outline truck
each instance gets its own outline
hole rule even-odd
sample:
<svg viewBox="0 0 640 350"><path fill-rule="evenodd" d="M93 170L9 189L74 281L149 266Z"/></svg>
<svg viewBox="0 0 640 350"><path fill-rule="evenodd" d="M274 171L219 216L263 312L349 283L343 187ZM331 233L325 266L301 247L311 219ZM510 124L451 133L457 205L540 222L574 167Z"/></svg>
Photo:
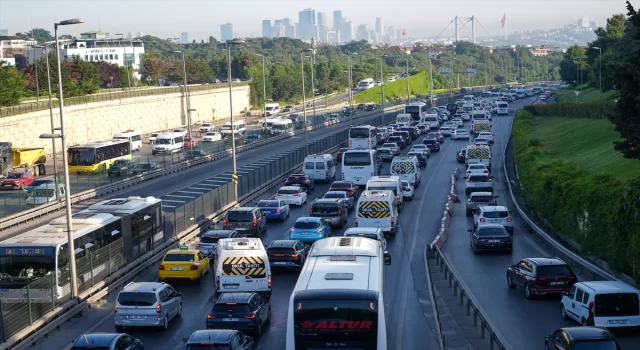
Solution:
<svg viewBox="0 0 640 350"><path fill-rule="evenodd" d="M485 132L483 131L490 132L491 130L491 126L490 121L486 119L482 120L476 120L473 120L472 129L472 134L477 135L481 132Z"/></svg>
<svg viewBox="0 0 640 350"><path fill-rule="evenodd" d="M491 151L489 146L481 145L469 145L466 150L465 157L465 168L472 164L482 164L486 166L489 171L491 170Z"/></svg>
<svg viewBox="0 0 640 350"><path fill-rule="evenodd" d="M46 174L45 168L46 158L45 148L28 148L12 147L12 142L0 142L0 178L6 177L8 173L15 172L22 172L26 171L30 172L35 176L40 176Z"/></svg>
<svg viewBox="0 0 640 350"><path fill-rule="evenodd" d="M412 119L411 114L401 113L397 115L396 120L396 124L398 124L404 126L411 126L412 124Z"/></svg>

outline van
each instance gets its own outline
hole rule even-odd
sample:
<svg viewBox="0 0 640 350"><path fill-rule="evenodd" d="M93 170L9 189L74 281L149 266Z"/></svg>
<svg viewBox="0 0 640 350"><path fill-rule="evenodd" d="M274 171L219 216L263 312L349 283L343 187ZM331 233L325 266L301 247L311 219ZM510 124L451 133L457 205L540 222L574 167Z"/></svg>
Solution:
<svg viewBox="0 0 640 350"><path fill-rule="evenodd" d="M269 116L275 115L279 113L280 111L280 107L279 103L267 103L265 106L266 115Z"/></svg>
<svg viewBox="0 0 640 350"><path fill-rule="evenodd" d="M331 225L332 227L343 228L348 221L348 214L349 204L347 200L336 198L318 198L312 202L309 212L311 217L318 217L323 219Z"/></svg>
<svg viewBox="0 0 640 350"><path fill-rule="evenodd" d="M381 228L385 237L396 236L398 225L399 212L394 192L387 190L365 190L359 198L357 205L355 223L355 227L364 227Z"/></svg>
<svg viewBox="0 0 640 350"><path fill-rule="evenodd" d="M154 142L154 145L152 151L152 155L161 154L178 153L183 149L184 145L184 137L183 133L166 133L162 134L159 134Z"/></svg>
<svg viewBox="0 0 640 350"><path fill-rule="evenodd" d="M366 190L374 191L391 190L396 197L397 206L399 210L402 208L404 199L403 198L402 186L400 178L397 176L372 176L368 181L366 185Z"/></svg>
<svg viewBox="0 0 640 350"><path fill-rule="evenodd" d="M303 173L307 175L315 180L322 181L330 181L331 179L335 179L336 173L336 169L334 161L332 155L328 154L314 154L312 155L308 155L304 160Z"/></svg>
<svg viewBox="0 0 640 350"><path fill-rule="evenodd" d="M143 144L141 133L136 131L131 130L127 130L127 131L119 133L116 133L113 137L113 139L119 139L126 140L130 141L131 145L131 151L140 151L142 147L142 142Z"/></svg>
<svg viewBox="0 0 640 350"><path fill-rule="evenodd" d="M216 250L216 255L218 259L216 266L215 285L218 293L231 292L254 292L268 299L271 297L272 287L271 269L267 253L260 238L225 238L219 240Z"/></svg>
<svg viewBox="0 0 640 350"><path fill-rule="evenodd" d="M424 116L424 118L423 122L431 128L429 129L435 129L439 128L440 124L439 120L438 115L434 114L428 114Z"/></svg>
<svg viewBox="0 0 640 350"><path fill-rule="evenodd" d="M60 184L44 184L37 187L31 192L29 196L26 200L26 205L30 207L49 203L57 201L58 198L63 198L65 195L65 189L64 185Z"/></svg>
<svg viewBox="0 0 640 350"><path fill-rule="evenodd" d="M390 170L390 174L393 176L398 176L402 180L407 181L416 187L418 187L421 181L421 177L420 166L417 157L413 156L397 156L392 159Z"/></svg>

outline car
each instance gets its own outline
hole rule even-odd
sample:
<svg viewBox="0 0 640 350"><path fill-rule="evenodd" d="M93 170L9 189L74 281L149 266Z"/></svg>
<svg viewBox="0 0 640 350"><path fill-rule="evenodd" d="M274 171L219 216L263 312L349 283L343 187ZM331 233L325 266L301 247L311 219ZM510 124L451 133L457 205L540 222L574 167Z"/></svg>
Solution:
<svg viewBox="0 0 640 350"><path fill-rule="evenodd" d="M430 131L430 127L428 124L424 123L418 123L416 126L416 127L420 133L420 134L425 133L429 131Z"/></svg>
<svg viewBox="0 0 640 350"><path fill-rule="evenodd" d="M400 153L400 146L395 142L387 142L389 143L384 143L381 148L384 149L388 149L392 151L392 155L399 155Z"/></svg>
<svg viewBox="0 0 640 350"><path fill-rule="evenodd" d="M380 243L383 251L387 251L387 241L384 233L382 228L376 227L353 227L348 229L343 233L344 237L362 237L371 239L376 240Z"/></svg>
<svg viewBox="0 0 640 350"><path fill-rule="evenodd" d="M223 229L228 230L236 230L240 236L260 237L261 234L267 232L267 222L266 215L262 214L261 209L256 207L237 207L229 209L225 214L223 220Z"/></svg>
<svg viewBox="0 0 640 350"><path fill-rule="evenodd" d="M204 157L210 154L203 150L193 149L184 149L183 152L183 159L186 160L196 160Z"/></svg>
<svg viewBox="0 0 640 350"><path fill-rule="evenodd" d="M256 133L251 133L244 137L244 142L248 144L258 142L264 139L265 138L261 135Z"/></svg>
<svg viewBox="0 0 640 350"><path fill-rule="evenodd" d="M418 163L421 168L425 168L427 165L427 157L425 157L423 152L417 152L411 151L407 153L407 156L414 156L418 159Z"/></svg>
<svg viewBox="0 0 640 350"><path fill-rule="evenodd" d="M522 287L526 298L531 300L536 296L554 294L564 294L570 291L572 287L578 280L576 275L569 266L561 258L554 258L546 257L544 258L527 258L520 260L517 264L511 265L507 268L507 285L510 289L514 289L518 286Z"/></svg>
<svg viewBox="0 0 640 350"><path fill-rule="evenodd" d="M306 244L311 244L320 239L326 238L331 236L331 226L327 221L322 218L316 217L299 217L290 230L289 235L289 240L300 240Z"/></svg>
<svg viewBox="0 0 640 350"><path fill-rule="evenodd" d="M473 144L475 146L489 146L488 140L486 139L474 139Z"/></svg>
<svg viewBox="0 0 640 350"><path fill-rule="evenodd" d="M408 153L413 153L413 152L417 153L421 153L426 157L430 157L431 153L430 149L427 145L421 144L416 144L415 146L414 144Z"/></svg>
<svg viewBox="0 0 640 350"><path fill-rule="evenodd" d="M421 143L425 145L433 152L440 152L440 142L439 142L435 139L430 139L424 138Z"/></svg>
<svg viewBox="0 0 640 350"><path fill-rule="evenodd" d="M72 344L70 350L93 349L112 349L135 350L144 350L144 345L142 341L126 333L89 333L80 335Z"/></svg>
<svg viewBox="0 0 640 350"><path fill-rule="evenodd" d="M413 199L415 190L413 185L408 181L401 181L402 185L402 189L403 197L407 200L411 201Z"/></svg>
<svg viewBox="0 0 640 350"><path fill-rule="evenodd" d="M172 130L172 133L178 133L182 134L185 138L189 136L189 133L187 129L183 128L177 128Z"/></svg>
<svg viewBox="0 0 640 350"><path fill-rule="evenodd" d="M311 204L309 211L309 216L322 218L334 227L341 228L348 222L349 203L345 199L335 198L316 198Z"/></svg>
<svg viewBox="0 0 640 350"><path fill-rule="evenodd" d="M158 167L155 163L148 162L146 163L140 163L135 165L131 170L131 174L132 176L144 174L155 170L159 168Z"/></svg>
<svg viewBox="0 0 640 350"><path fill-rule="evenodd" d="M460 140L458 139L469 140L470 138L470 133L468 130L464 129L457 129L451 134L451 138L454 140Z"/></svg>
<svg viewBox="0 0 640 350"><path fill-rule="evenodd" d="M277 199L271 200L259 200L256 206L262 211L262 213L266 216L267 220L279 220L283 222L290 216L290 205L281 200Z"/></svg>
<svg viewBox="0 0 640 350"><path fill-rule="evenodd" d="M388 143L393 143L397 145L400 149L404 149L406 146L405 141L402 136L391 136L387 139Z"/></svg>
<svg viewBox="0 0 640 350"><path fill-rule="evenodd" d="M168 329L169 322L175 318L181 317L182 313L182 294L176 291L173 287L166 283L162 282L132 282L128 284L118 293L114 307L114 323L116 332L122 333L126 327L158 327L164 330Z"/></svg>
<svg viewBox="0 0 640 350"><path fill-rule="evenodd" d="M256 346L252 337L245 335L241 332L236 330L220 329L222 330L197 330L192 333L189 338L183 338L182 340L185 344L184 350L212 349L229 350L255 350Z"/></svg>
<svg viewBox="0 0 640 350"><path fill-rule="evenodd" d="M357 105L356 109L359 111L365 111L367 107L367 104L363 103L361 103Z"/></svg>
<svg viewBox="0 0 640 350"><path fill-rule="evenodd" d="M148 138L148 144L153 144L157 138L161 133L152 133Z"/></svg>
<svg viewBox="0 0 640 350"><path fill-rule="evenodd" d="M462 128L464 125L464 121L460 118L453 118L451 121L457 125L458 127Z"/></svg>
<svg viewBox="0 0 640 350"><path fill-rule="evenodd" d="M456 152L456 159L458 163L465 163L466 161L466 148L462 148Z"/></svg>
<svg viewBox="0 0 640 350"><path fill-rule="evenodd" d="M107 173L108 176L118 176L125 177L130 175L132 170L136 164L133 160L129 159L116 159L110 166Z"/></svg>
<svg viewBox="0 0 640 350"><path fill-rule="evenodd" d="M492 119L492 112L491 110L486 108L485 111L485 115L487 119L491 121Z"/></svg>
<svg viewBox="0 0 640 350"><path fill-rule="evenodd" d="M42 185L49 185L54 186L56 181L52 178L48 178L46 179L36 179L29 185L24 188L24 194L25 198L29 196L36 188Z"/></svg>
<svg viewBox="0 0 640 350"><path fill-rule="evenodd" d="M483 144L490 145L492 144L490 136L484 135L478 135L473 139L474 144Z"/></svg>
<svg viewBox="0 0 640 350"><path fill-rule="evenodd" d="M34 175L30 172L11 172L7 174L6 178L2 179L0 183L0 188L5 189L20 189L22 190L33 183L35 179Z"/></svg>
<svg viewBox="0 0 640 350"><path fill-rule="evenodd" d="M370 111L374 111L378 109L378 106L375 104L367 104L365 108L365 111L369 112Z"/></svg>
<svg viewBox="0 0 640 350"><path fill-rule="evenodd" d="M388 148L381 148L377 150L377 154L379 159L384 162L385 161L391 161L393 158L395 154L396 153L392 150Z"/></svg>
<svg viewBox="0 0 640 350"><path fill-rule="evenodd" d="M304 190L304 189L297 185L293 186L286 186L280 187L273 198L281 201L284 203L291 205L303 206L307 201L308 194Z"/></svg>
<svg viewBox="0 0 640 350"><path fill-rule="evenodd" d="M502 224L507 230L510 234L514 234L514 222L511 216L511 212L504 206L480 206L474 215L474 226L477 226L487 224Z"/></svg>
<svg viewBox="0 0 640 350"><path fill-rule="evenodd" d="M184 148L195 148L199 145L200 141L197 139L196 139L188 136L184 138Z"/></svg>
<svg viewBox="0 0 640 350"><path fill-rule="evenodd" d="M474 164L469 164L465 172L466 176L469 176L473 174L489 174L489 170L487 169L486 165L479 163L472 163Z"/></svg>
<svg viewBox="0 0 640 350"><path fill-rule="evenodd" d="M269 262L272 269L282 267L302 269L306 260L307 254L308 256L310 246L306 245L301 240L274 240L268 245L266 250L269 257Z"/></svg>
<svg viewBox="0 0 640 350"><path fill-rule="evenodd" d="M351 150L351 148L340 148L336 155L336 161L341 161L342 159L343 153L349 150Z"/></svg>
<svg viewBox="0 0 640 350"><path fill-rule="evenodd" d="M262 329L271 322L271 306L270 301L256 293L250 292L227 292L220 295L215 302L207 316L206 321L206 329L229 329L242 331L244 333L250 333L256 337L262 336Z"/></svg>
<svg viewBox="0 0 640 350"><path fill-rule="evenodd" d="M158 269L158 279L162 282L168 280L188 280L201 282L203 276L208 273L210 264L209 257L199 250L192 250L187 246L180 246L180 248L169 250L164 256Z"/></svg>
<svg viewBox="0 0 640 350"><path fill-rule="evenodd" d="M306 193L310 193L314 190L315 186L315 180L311 176L304 174L292 174L287 178L285 182L285 186L298 186L303 189Z"/></svg>
<svg viewBox="0 0 640 350"><path fill-rule="evenodd" d="M508 115L509 113L509 112L508 108L499 108L496 110L496 114L499 115Z"/></svg>
<svg viewBox="0 0 640 350"><path fill-rule="evenodd" d="M583 326L585 327L566 327L558 329L551 334L545 337L545 350L561 350L584 349L603 349L620 350L621 348L611 332L605 328Z"/></svg>
<svg viewBox="0 0 640 350"><path fill-rule="evenodd" d="M217 142L222 141L222 134L218 132L212 131L208 131L210 132L205 133L203 137L202 136L202 141L203 143L212 142Z"/></svg>
<svg viewBox="0 0 640 350"><path fill-rule="evenodd" d="M493 144L495 141L495 135L490 132L480 132L476 138L481 137L487 139L489 144Z"/></svg>
<svg viewBox="0 0 640 350"><path fill-rule="evenodd" d="M199 130L201 134L205 134L209 132L213 131L216 129L214 124L212 123L202 123L199 128Z"/></svg>
<svg viewBox="0 0 640 350"><path fill-rule="evenodd" d="M200 238L198 243L196 244L196 248L205 254L210 258L210 263L212 263L216 255L218 243L220 239L228 238L241 237L236 230L222 230L212 229L214 230L209 230L202 234Z"/></svg>
<svg viewBox="0 0 640 350"><path fill-rule="evenodd" d="M488 192L493 192L493 184L492 180L494 177L488 174L484 173L474 173L464 177L466 178L465 187L465 194L468 195L473 192L485 191Z"/></svg>
<svg viewBox="0 0 640 350"><path fill-rule="evenodd" d="M350 196L354 198L354 201L358 198L359 192L358 186L349 181L334 181L331 185L328 191L342 191L347 192Z"/></svg>
<svg viewBox="0 0 640 350"><path fill-rule="evenodd" d="M410 126L400 127L399 131L407 131L405 132L409 133L410 139L410 141L416 140L418 138L419 134L417 128Z"/></svg>
<svg viewBox="0 0 640 350"><path fill-rule="evenodd" d="M491 192L474 192L470 193L466 203L466 215L470 217L475 214L479 207L484 206L497 206L497 200L498 196L494 196Z"/></svg>
<svg viewBox="0 0 640 350"><path fill-rule="evenodd" d="M346 192L344 191L329 191L325 193L325 195L321 198L327 199L331 198L331 199L335 198L340 199L346 201L348 208L349 211L353 210L355 203L355 199Z"/></svg>
<svg viewBox="0 0 640 350"><path fill-rule="evenodd" d="M605 327L609 329L616 329L637 331L640 327L640 290L622 281L614 280L605 281L588 281L575 283L569 292L562 296L561 303L561 318L566 319L572 319L583 326Z"/></svg>
<svg viewBox="0 0 640 350"><path fill-rule="evenodd" d="M474 254L479 252L490 251L501 251L511 253L513 252L513 241L511 236L502 225L492 224L478 226L477 228L468 230L470 234L470 245Z"/></svg>
<svg viewBox="0 0 640 350"><path fill-rule="evenodd" d="M438 132L430 132L426 135L428 136L424 139L433 139L437 141L441 144L444 142L444 137L442 133Z"/></svg>
<svg viewBox="0 0 640 350"><path fill-rule="evenodd" d="M294 107L289 105L283 108L283 113L289 113L294 111Z"/></svg>

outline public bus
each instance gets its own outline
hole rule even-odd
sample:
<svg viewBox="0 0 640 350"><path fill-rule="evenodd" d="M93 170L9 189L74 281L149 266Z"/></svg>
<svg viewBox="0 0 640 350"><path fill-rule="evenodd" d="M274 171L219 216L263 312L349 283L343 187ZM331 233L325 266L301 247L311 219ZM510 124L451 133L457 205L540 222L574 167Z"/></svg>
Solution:
<svg viewBox="0 0 640 350"><path fill-rule="evenodd" d="M132 159L131 141L127 140L119 140L115 139L110 141L93 142L82 145L75 145L68 148L68 164L70 173L82 173L103 172L107 171L111 164L117 160L122 159Z"/></svg>
<svg viewBox="0 0 640 350"><path fill-rule="evenodd" d="M222 127L221 130L223 137L225 137L235 133L243 133L246 129L246 124L244 120L237 120L233 122L233 127L231 122L225 122Z"/></svg>
<svg viewBox="0 0 640 350"><path fill-rule="evenodd" d="M358 126L355 126L349 129L349 147L354 148L360 148L371 149L375 148L377 144L377 140L376 135L377 135L376 128L369 125L362 125Z"/></svg>
<svg viewBox="0 0 640 350"><path fill-rule="evenodd" d="M283 135L292 133L294 130L294 126L293 122L289 119L280 119L282 120L275 121L272 125L271 129L271 133L275 135Z"/></svg>
<svg viewBox="0 0 640 350"><path fill-rule="evenodd" d="M376 240L363 237L331 237L316 241L312 247L292 293L287 317L286 350L321 349L342 348L346 349L387 350L387 336L384 297L384 267L391 264L391 255L382 249L381 244Z"/></svg>
<svg viewBox="0 0 640 350"><path fill-rule="evenodd" d="M417 102L406 105L404 109L404 113L410 114L415 124L424 122L424 115L428 113L428 107L426 103L421 102Z"/></svg>
<svg viewBox="0 0 640 350"><path fill-rule="evenodd" d="M74 244L78 282L78 290L82 292L91 286L91 282L96 283L155 248L159 242L163 242L162 209L161 200L153 197L130 197L101 201L72 216ZM4 303L26 303L27 289L31 300L36 303L43 303L51 308L52 302L61 300L70 294L69 251L67 232L67 220L65 216L52 220L47 224L0 242L0 291L0 300Z"/></svg>
<svg viewBox="0 0 640 350"><path fill-rule="evenodd" d="M346 181L350 181L359 186L366 186L367 181L378 172L379 172L381 164L378 159L376 149L371 149L358 148L354 149L350 149L343 153L342 160L342 180Z"/></svg>
<svg viewBox="0 0 640 350"><path fill-rule="evenodd" d="M368 78L360 81L358 85L360 91L362 91L373 88L375 86L375 82L372 78Z"/></svg>

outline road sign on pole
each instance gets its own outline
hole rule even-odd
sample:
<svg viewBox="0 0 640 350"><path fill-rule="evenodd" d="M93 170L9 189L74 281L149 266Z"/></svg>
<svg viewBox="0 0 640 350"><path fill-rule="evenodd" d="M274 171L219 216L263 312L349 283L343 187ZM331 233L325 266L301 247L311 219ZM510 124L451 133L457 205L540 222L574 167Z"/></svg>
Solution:
<svg viewBox="0 0 640 350"><path fill-rule="evenodd" d="M574 92L577 98L581 93L581 91L577 90L574 90Z"/></svg>
<svg viewBox="0 0 640 350"><path fill-rule="evenodd" d="M232 174L232 180L234 184L238 184L238 178L237 174Z"/></svg>
<svg viewBox="0 0 640 350"><path fill-rule="evenodd" d="M154 79L150 76L147 76L146 81L148 82L150 82Z"/></svg>

